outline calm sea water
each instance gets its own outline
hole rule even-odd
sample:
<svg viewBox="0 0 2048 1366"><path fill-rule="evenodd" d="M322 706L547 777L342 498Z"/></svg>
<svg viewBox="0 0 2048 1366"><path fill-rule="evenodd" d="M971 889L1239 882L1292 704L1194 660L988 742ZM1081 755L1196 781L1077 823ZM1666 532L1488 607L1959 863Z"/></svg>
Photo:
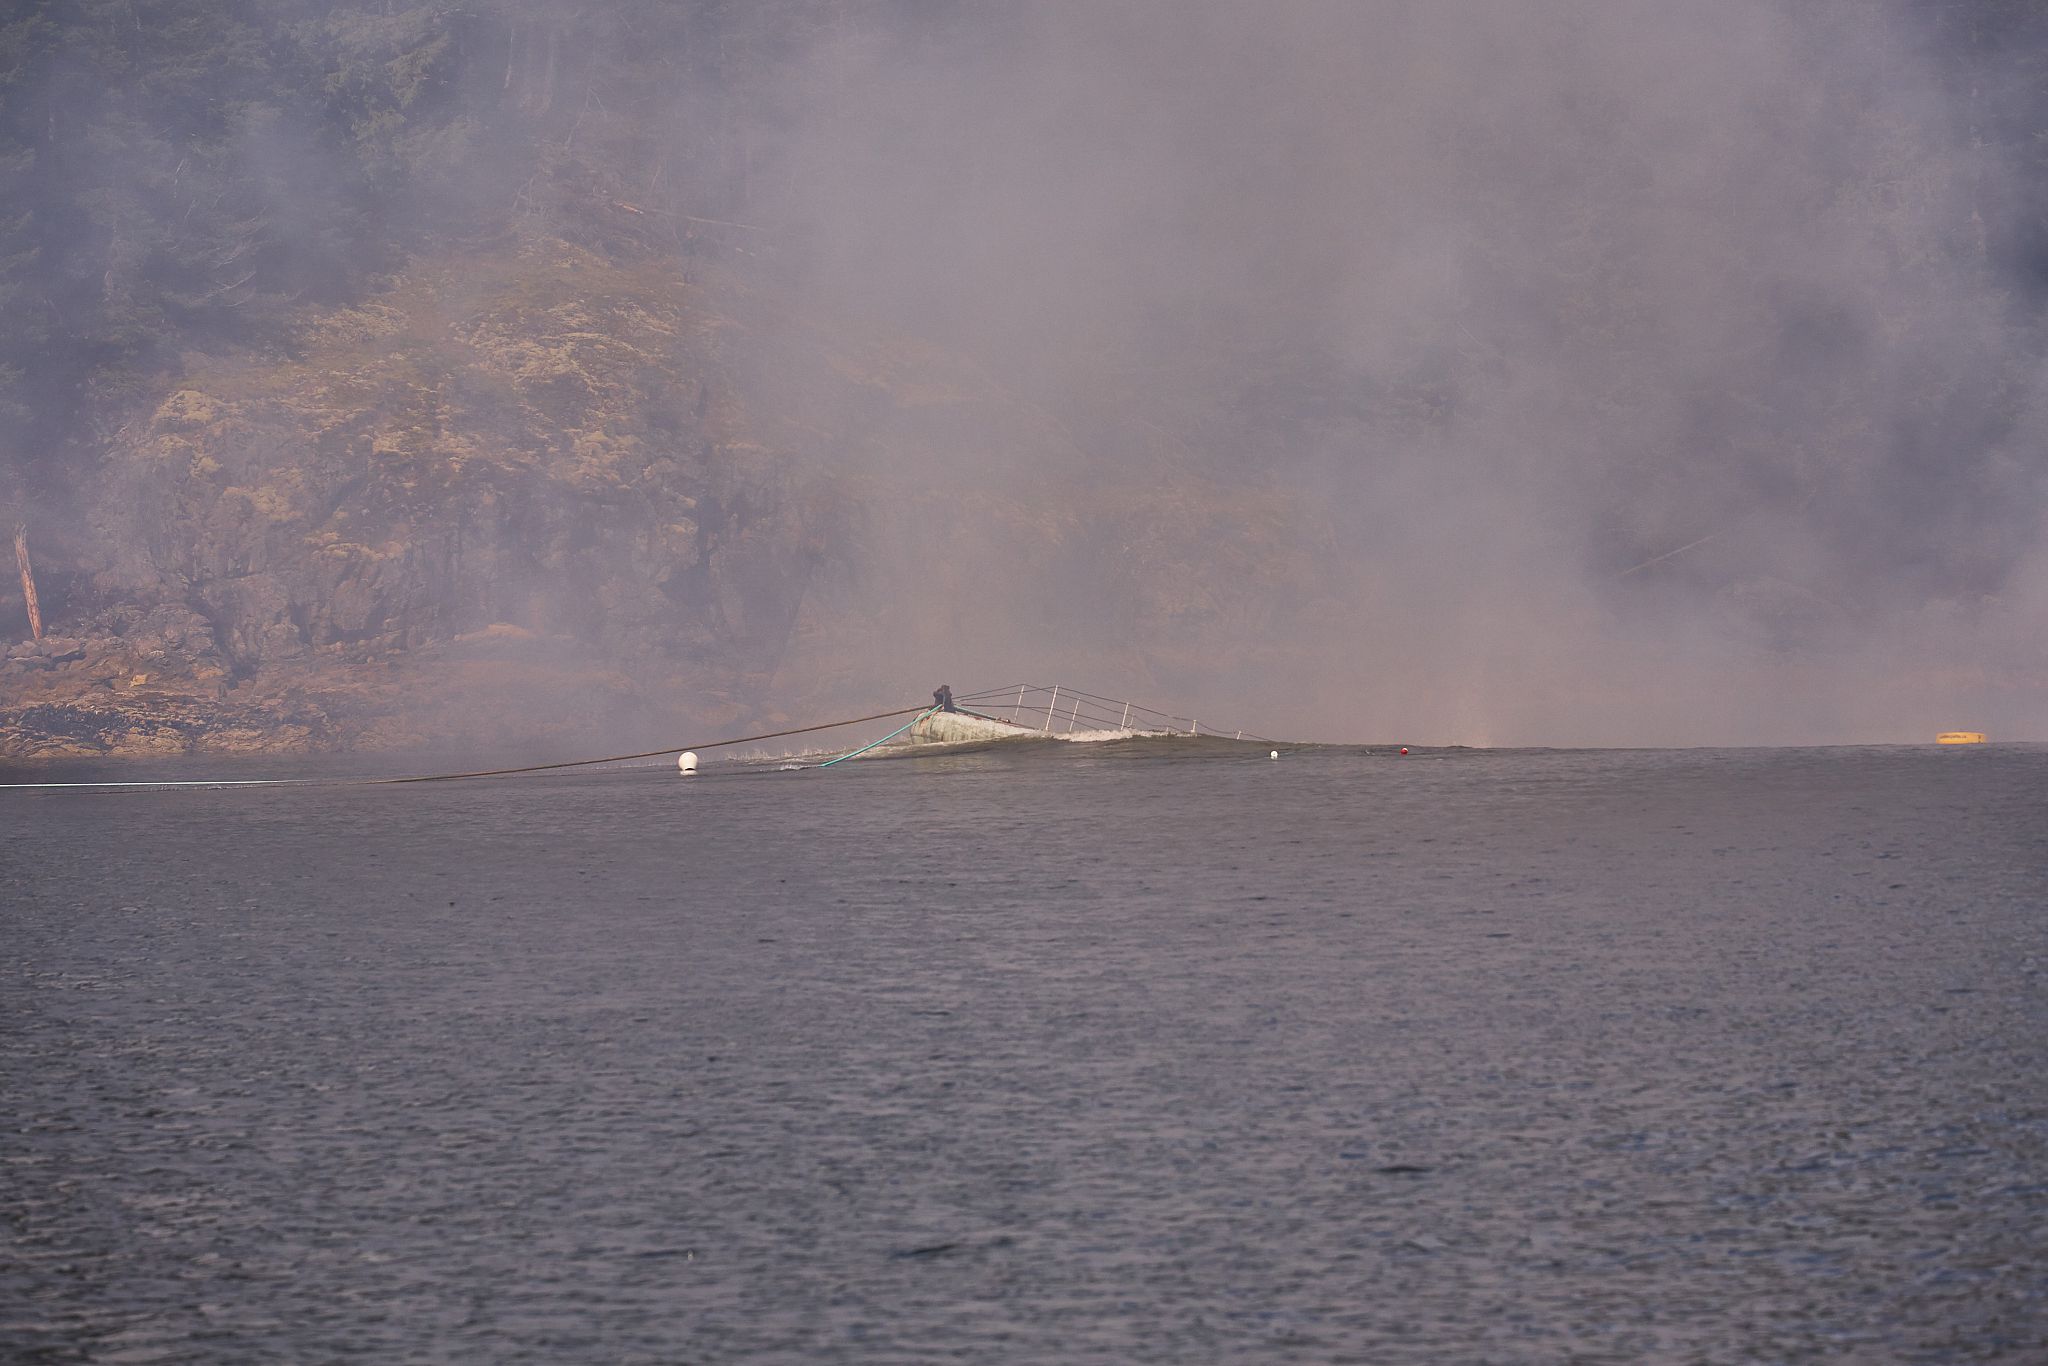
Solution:
<svg viewBox="0 0 2048 1366"><path fill-rule="evenodd" d="M1417 753L1241 749L1152 742L683 779L658 771L417 786L0 797L0 1358L12 1362L534 1361L539 1362L2048 1362L2048 749Z"/></svg>

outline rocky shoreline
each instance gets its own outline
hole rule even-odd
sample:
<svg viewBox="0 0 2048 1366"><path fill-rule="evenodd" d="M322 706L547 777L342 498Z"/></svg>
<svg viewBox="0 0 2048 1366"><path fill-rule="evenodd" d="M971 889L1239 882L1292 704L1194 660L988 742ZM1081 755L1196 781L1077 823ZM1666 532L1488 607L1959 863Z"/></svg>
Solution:
<svg viewBox="0 0 2048 1366"><path fill-rule="evenodd" d="M0 760L25 761L76 759L466 750L515 755L640 739L657 746L691 726L736 724L746 710L713 681L665 669L630 675L593 659L572 642L544 639L510 626L488 629L416 651L329 649L239 680L207 646L202 623L177 647L155 631L58 636L17 644L0 657Z"/></svg>

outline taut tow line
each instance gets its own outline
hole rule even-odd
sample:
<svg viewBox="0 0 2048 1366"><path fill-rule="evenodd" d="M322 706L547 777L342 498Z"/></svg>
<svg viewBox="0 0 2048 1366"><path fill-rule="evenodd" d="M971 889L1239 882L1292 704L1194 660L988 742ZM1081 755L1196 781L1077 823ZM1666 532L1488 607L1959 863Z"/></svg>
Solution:
<svg viewBox="0 0 2048 1366"><path fill-rule="evenodd" d="M666 746L656 750L604 757L490 770L412 776L366 780L369 785L385 785L445 781L523 774L619 762L670 755L685 750L692 751L717 748L820 731L924 712L929 707L911 707L876 714L807 726L710 742Z"/></svg>
<svg viewBox="0 0 2048 1366"><path fill-rule="evenodd" d="M868 722L922 714L933 709L922 705L836 721L712 741L667 746L654 750L609 756L496 769L376 778L295 778L224 780L186 780L8 783L0 784L0 790L207 788L290 786L363 786L426 783L518 775L624 762L673 754L681 750L706 750L833 729Z"/></svg>

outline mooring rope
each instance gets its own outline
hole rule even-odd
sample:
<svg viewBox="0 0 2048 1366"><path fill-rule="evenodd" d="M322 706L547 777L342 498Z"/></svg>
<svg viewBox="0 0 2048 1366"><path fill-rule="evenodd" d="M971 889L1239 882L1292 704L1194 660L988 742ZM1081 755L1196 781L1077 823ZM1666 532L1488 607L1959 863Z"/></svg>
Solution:
<svg viewBox="0 0 2048 1366"><path fill-rule="evenodd" d="M185 780L12 783L0 784L0 790L110 789L198 787L209 788L275 786L358 786L412 784L516 775L617 763L793 736L914 714L921 715L934 709L928 706L916 706L831 722L712 741L677 744L644 752L495 769L379 778L297 778L226 780Z"/></svg>
<svg viewBox="0 0 2048 1366"><path fill-rule="evenodd" d="M840 720L717 740L668 745L658 749L616 755L501 768L375 778L189 779L0 783L0 791L55 790L118 790L300 786L373 786L430 783L532 774L619 763L788 737L907 716L915 719L880 739L808 768L825 768L866 753L909 731L923 718L941 709L935 706L920 705ZM961 700L984 703L1017 690L1045 691L1043 685L1016 684L962 695ZM1071 696L1116 705L1124 704L1071 690ZM1131 710L1162 716L1168 715L1131 704ZM1092 715L1087 718L1093 724L1108 726L1112 723Z"/></svg>
<svg viewBox="0 0 2048 1366"><path fill-rule="evenodd" d="M369 780L372 785L404 784L514 775L644 759L687 751L705 750L826 730L926 711L926 707L911 707L844 720L710 742L671 745L660 749L630 754L490 770L412 776Z"/></svg>

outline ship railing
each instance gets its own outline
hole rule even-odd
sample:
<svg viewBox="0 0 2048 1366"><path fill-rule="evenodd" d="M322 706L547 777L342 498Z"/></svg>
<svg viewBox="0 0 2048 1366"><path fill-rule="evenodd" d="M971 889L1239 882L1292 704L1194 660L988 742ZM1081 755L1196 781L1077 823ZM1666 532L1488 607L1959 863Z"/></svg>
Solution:
<svg viewBox="0 0 2048 1366"><path fill-rule="evenodd" d="M1018 683L958 696L957 702L966 709L1048 733L1069 734L1078 731L1126 731L1265 741L1248 730L1225 728L1190 715L1179 715L1126 700L1098 695L1064 685Z"/></svg>

